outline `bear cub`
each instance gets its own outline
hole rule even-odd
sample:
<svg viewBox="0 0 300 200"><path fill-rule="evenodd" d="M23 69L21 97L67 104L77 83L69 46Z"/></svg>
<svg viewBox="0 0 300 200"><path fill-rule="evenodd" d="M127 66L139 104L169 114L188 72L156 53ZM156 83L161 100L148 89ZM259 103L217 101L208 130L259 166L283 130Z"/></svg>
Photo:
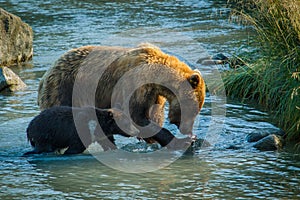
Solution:
<svg viewBox="0 0 300 200"><path fill-rule="evenodd" d="M55 106L43 111L30 122L27 131L27 137L34 149L34 150L26 153L23 155L38 154L45 152L52 152L66 148L68 148L63 154L74 154L81 153L92 143L96 141L101 145L104 150L116 149L113 134L119 134L126 137L135 136L139 133L138 128L134 127L129 117L128 117L121 111L115 108L109 109L100 109L92 107L75 108L64 106Z"/></svg>

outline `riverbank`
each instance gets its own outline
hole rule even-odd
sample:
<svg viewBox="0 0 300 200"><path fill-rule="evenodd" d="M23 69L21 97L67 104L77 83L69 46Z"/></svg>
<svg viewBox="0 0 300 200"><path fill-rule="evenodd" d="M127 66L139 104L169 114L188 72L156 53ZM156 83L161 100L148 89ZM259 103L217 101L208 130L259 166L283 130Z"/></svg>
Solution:
<svg viewBox="0 0 300 200"><path fill-rule="evenodd" d="M252 0L229 0L229 6L233 7L233 15L236 20L236 15L244 23L251 23L255 29L257 35L254 39L258 46L260 58L256 59L245 65L236 69L223 74L224 83L228 95L242 100L255 102L263 107L274 116L273 121L286 132L285 141L288 146L295 146L296 151L300 151L300 102L299 93L300 86L299 82L300 78L300 17L299 12L300 6L300 2L295 0L286 0L282 1L276 0L267 0L269 1L260 0L256 1ZM253 55L247 55L251 58Z"/></svg>

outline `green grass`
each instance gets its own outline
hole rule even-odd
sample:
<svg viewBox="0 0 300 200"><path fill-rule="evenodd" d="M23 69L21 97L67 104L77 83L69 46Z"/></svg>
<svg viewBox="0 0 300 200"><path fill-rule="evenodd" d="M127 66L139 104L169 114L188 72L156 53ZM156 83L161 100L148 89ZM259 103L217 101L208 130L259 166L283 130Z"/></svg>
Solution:
<svg viewBox="0 0 300 200"><path fill-rule="evenodd" d="M252 24L258 37L254 37L258 46L260 58L250 63L235 70L224 73L223 77L226 90L229 96L246 100L253 101L261 105L274 116L274 122L287 133L285 138L286 144L300 144L300 48L300 1L296 0L232 0L228 2L234 5L234 9L233 15L237 16L245 22Z"/></svg>

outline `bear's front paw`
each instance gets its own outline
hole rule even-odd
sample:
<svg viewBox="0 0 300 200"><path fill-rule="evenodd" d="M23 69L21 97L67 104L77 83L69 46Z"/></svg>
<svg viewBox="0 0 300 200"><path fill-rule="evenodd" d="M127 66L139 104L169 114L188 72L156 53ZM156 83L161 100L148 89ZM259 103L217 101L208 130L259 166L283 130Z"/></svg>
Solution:
<svg viewBox="0 0 300 200"><path fill-rule="evenodd" d="M195 141L195 139L190 137L186 137L188 138L176 138L172 139L172 140L167 146L168 149L173 150L185 150L191 146Z"/></svg>

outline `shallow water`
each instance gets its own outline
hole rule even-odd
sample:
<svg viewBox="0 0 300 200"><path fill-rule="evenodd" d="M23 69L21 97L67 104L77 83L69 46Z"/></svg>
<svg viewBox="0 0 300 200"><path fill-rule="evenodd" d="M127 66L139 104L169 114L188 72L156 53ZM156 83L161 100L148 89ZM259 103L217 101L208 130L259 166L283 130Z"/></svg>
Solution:
<svg viewBox="0 0 300 200"><path fill-rule="evenodd" d="M142 42L151 42L165 50L179 56L201 70L210 90L213 91L212 80L220 80L218 72L214 66L203 66L195 64L198 59L219 52L230 53L249 51L248 44L249 31L245 28L228 22L228 11L224 6L224 1L153 1L137 2L121 1L117 2L89 0L83 1L75 1L63 0L58 2L52 0L44 1L14 0L6 1L0 0L0 6L8 11L20 16L23 20L31 25L34 31L34 58L32 62L11 68L29 85L25 90L0 96L0 199L148 199L300 199L300 161L299 156L284 152L260 152L253 149L245 140L246 135L255 130L276 128L270 122L268 114L251 106L229 100L221 93L207 96L205 105L195 123L194 132L200 137L206 137L213 145L207 148L198 149L192 154L183 155L179 152L161 152L158 159L152 157L154 148L141 145L134 139L125 139L118 136L118 146L122 149L139 152L139 159L124 157L122 151L101 153L96 158L116 161L114 168L124 166L124 170L120 171L109 167L88 154L70 156L52 155L44 155L25 158L20 156L31 148L26 138L26 127L30 121L39 111L36 101L38 84L45 71L67 50L84 45L107 45L134 46ZM125 173L152 168L161 169L146 173ZM166 122L165 127L177 134L176 128ZM227 148L231 146L243 147L236 150ZM164 166L170 160L172 164Z"/></svg>

